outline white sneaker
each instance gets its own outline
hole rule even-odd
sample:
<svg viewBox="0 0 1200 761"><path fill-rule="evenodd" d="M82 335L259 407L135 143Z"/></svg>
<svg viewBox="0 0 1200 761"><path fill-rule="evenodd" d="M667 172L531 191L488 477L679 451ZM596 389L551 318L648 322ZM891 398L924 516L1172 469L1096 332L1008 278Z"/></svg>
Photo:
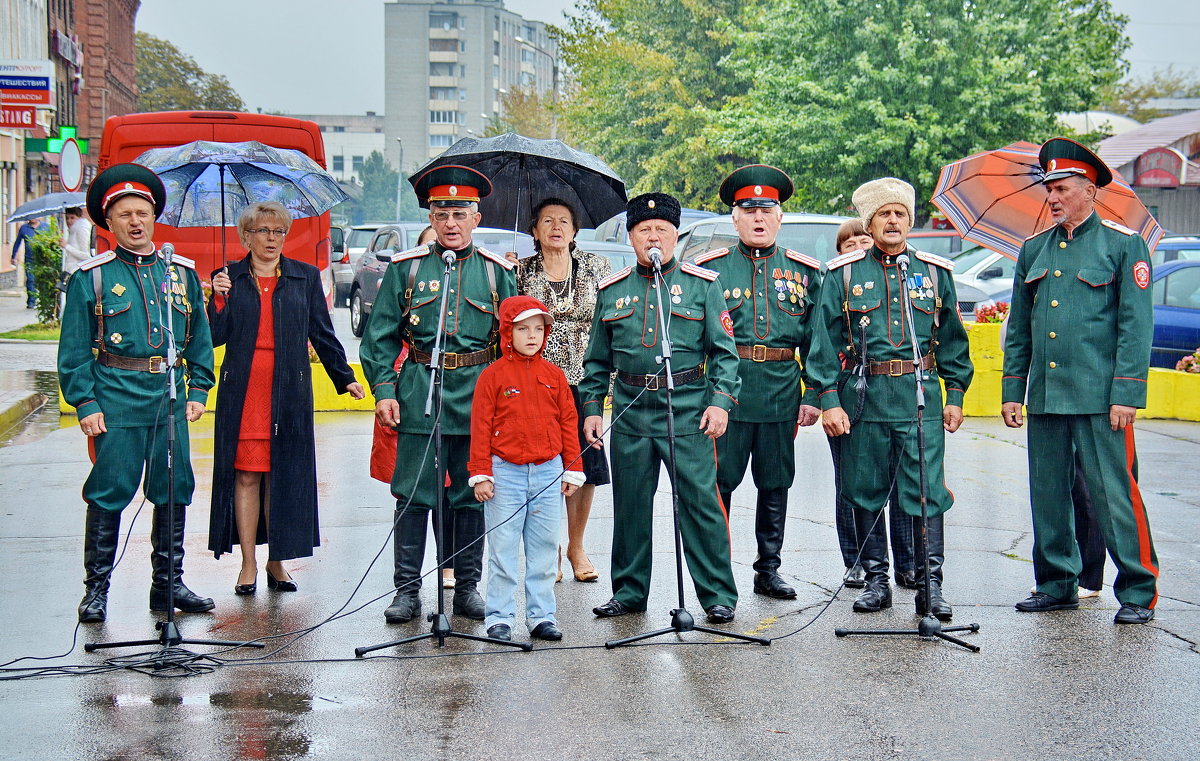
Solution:
<svg viewBox="0 0 1200 761"><path fill-rule="evenodd" d="M1098 598L1101 593L1099 590L1093 590L1080 587L1078 589L1078 598L1082 599L1093 598Z"/></svg>

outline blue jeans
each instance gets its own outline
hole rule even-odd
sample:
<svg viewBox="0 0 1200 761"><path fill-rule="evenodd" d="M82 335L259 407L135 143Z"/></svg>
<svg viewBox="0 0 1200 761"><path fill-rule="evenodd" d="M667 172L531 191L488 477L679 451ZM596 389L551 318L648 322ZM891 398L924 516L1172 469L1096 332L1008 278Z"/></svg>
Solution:
<svg viewBox="0 0 1200 761"><path fill-rule="evenodd" d="M483 505L488 539L488 573L485 628L501 623L513 626L515 611L515 591L517 586L520 543L525 540L525 565L526 623L530 630L545 621L555 622L556 604L554 593L558 542L564 503L560 484L563 471L561 458L557 456L543 464L515 465L493 455L494 497Z"/></svg>

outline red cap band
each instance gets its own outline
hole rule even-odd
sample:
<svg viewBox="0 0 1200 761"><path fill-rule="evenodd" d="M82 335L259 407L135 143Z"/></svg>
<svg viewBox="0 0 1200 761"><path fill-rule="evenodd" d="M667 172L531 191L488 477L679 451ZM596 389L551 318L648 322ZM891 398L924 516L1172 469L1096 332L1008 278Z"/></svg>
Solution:
<svg viewBox="0 0 1200 761"><path fill-rule="evenodd" d="M1063 158L1055 158L1048 161L1045 170L1046 174L1064 172L1068 172L1081 175L1086 177L1094 183L1098 180L1098 172L1096 168L1090 164L1086 162Z"/></svg>
<svg viewBox="0 0 1200 761"><path fill-rule="evenodd" d="M111 204L121 196L131 194L137 195L143 197L153 205L155 202L154 196L150 189L143 184L136 182L125 182L113 186L103 198L101 204L102 210L106 211Z"/></svg>
<svg viewBox="0 0 1200 761"><path fill-rule="evenodd" d="M766 185L748 185L736 191L733 196L735 203L740 200L764 198L779 201L779 192L776 188Z"/></svg>
<svg viewBox="0 0 1200 761"><path fill-rule="evenodd" d="M443 201L458 201L477 202L480 200L479 189L464 185L443 185L431 187L428 196L428 201L434 202Z"/></svg>

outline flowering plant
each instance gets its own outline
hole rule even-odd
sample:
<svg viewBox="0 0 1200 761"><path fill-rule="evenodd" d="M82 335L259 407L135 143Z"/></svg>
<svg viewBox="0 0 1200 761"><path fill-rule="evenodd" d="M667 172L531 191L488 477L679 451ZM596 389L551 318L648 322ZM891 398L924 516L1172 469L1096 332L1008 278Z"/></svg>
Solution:
<svg viewBox="0 0 1200 761"><path fill-rule="evenodd" d="M1200 348L1197 348L1192 354L1184 356L1181 360L1178 361L1175 367L1176 370L1196 374L1200 374Z"/></svg>
<svg viewBox="0 0 1200 761"><path fill-rule="evenodd" d="M1006 302L1002 302L991 305L977 307L975 314L977 322L982 323L1001 323L1007 315L1009 310L1009 304Z"/></svg>

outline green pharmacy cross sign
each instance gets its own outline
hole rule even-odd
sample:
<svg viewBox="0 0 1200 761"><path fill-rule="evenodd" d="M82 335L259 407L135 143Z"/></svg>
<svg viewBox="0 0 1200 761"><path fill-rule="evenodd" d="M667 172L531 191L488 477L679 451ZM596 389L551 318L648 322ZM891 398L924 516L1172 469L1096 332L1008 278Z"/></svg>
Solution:
<svg viewBox="0 0 1200 761"><path fill-rule="evenodd" d="M74 140L78 146L80 153L87 155L89 139L76 138L77 127L72 125L64 125L60 127L58 136L49 138L26 138L25 147L27 152L38 152L61 153L67 140Z"/></svg>

